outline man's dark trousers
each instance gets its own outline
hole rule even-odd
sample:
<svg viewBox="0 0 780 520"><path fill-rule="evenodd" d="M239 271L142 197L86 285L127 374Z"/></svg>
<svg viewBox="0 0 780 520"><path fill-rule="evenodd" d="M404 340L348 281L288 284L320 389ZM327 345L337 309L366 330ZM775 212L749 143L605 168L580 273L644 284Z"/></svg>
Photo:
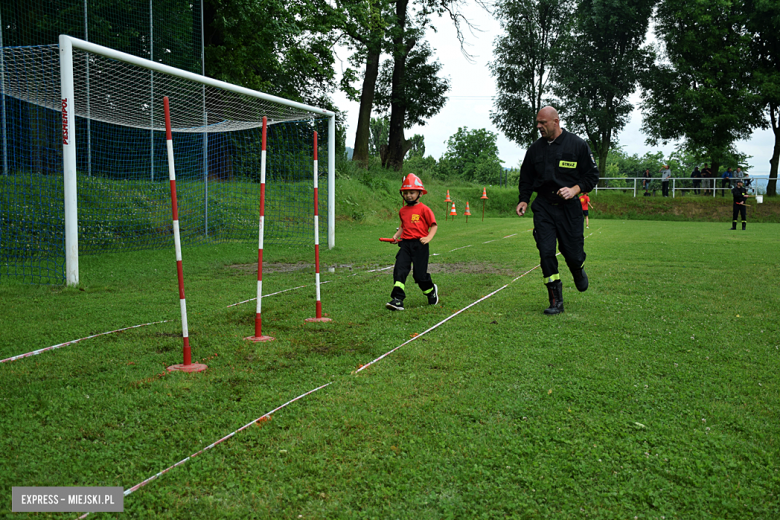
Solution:
<svg viewBox="0 0 780 520"><path fill-rule="evenodd" d="M746 204L741 204L733 203L733 226L736 227L737 220L738 216L741 216L741 220L744 227L746 222Z"/></svg>
<svg viewBox="0 0 780 520"><path fill-rule="evenodd" d="M543 275L546 280L551 276L559 273L556 248L560 250L570 270L575 272L582 267L585 261L583 228L584 220L580 201L576 197L567 201L563 199L553 202L542 196L537 196L531 206L533 212L534 232L537 247L540 253L540 261Z"/></svg>

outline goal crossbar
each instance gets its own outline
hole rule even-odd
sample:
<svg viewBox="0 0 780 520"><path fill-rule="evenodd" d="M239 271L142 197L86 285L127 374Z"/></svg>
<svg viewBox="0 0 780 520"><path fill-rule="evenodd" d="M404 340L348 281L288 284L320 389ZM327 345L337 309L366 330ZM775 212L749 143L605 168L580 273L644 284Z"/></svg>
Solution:
<svg viewBox="0 0 780 520"><path fill-rule="evenodd" d="M179 79L190 84L198 84L202 90L194 94L192 89L177 91L177 85L171 81L165 88L171 92L160 91L158 97L169 96L173 101L179 96L181 104L202 107L195 117L192 111L179 117L173 109L171 116L172 132L207 133L248 129L261 126L263 116L267 116L269 124L285 122L328 118L328 185L334 188L328 190L328 247L333 248L335 244L335 113L327 110L245 88L169 66L65 35L59 35L61 103L54 107L61 112L62 122L65 230L66 281L68 285L78 285L78 238L76 150L75 116L101 121L108 121L127 126L152 130L165 130L163 117L154 118L154 107L135 96L126 95L123 88L116 88L111 96L84 96L83 89L75 91L75 78L86 78L89 92L90 59L74 59L74 50L150 70L149 87L156 91L155 75L159 74ZM118 113L122 115L121 122L114 119Z"/></svg>

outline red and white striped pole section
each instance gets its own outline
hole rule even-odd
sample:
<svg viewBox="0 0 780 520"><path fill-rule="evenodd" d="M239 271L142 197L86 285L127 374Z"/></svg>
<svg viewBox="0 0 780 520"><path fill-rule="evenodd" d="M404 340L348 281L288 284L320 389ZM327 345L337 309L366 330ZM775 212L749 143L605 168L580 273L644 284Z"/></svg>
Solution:
<svg viewBox="0 0 780 520"><path fill-rule="evenodd" d="M181 246L176 187L174 160L169 103L169 99L166 95L163 100L166 126L166 138L171 196L174 238L180 303L182 322L182 333L184 345L183 350L183 364L168 366L169 371L177 370L187 372L198 372L207 369L206 365L191 362L191 351L189 343L187 318L186 303L183 281L182 255Z"/></svg>
<svg viewBox="0 0 780 520"><path fill-rule="evenodd" d="M266 170L266 149L267 127L267 117L264 116L262 120L262 146L261 150L260 191L259 224L258 268L256 304L255 327L255 335L243 339L255 342L262 342L276 339L270 336L263 336L262 331L261 306L262 306L262 278L263 256L264 226L265 190Z"/></svg>
<svg viewBox="0 0 780 520"><path fill-rule="evenodd" d="M319 249L319 227L318 204L318 135L315 130L313 137L313 152L314 188L314 231L315 253L315 270L316 304L316 317L304 319L307 322L322 322L333 321L329 318L322 316L322 308L320 294L320 272Z"/></svg>

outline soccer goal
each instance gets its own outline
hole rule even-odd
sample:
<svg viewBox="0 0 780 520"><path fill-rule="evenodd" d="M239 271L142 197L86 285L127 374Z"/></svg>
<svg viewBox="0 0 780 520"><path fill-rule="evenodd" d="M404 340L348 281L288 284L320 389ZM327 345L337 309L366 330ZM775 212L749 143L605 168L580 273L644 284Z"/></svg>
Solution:
<svg viewBox="0 0 780 520"><path fill-rule="evenodd" d="M262 118L267 117L266 213L265 236L270 241L312 244L312 134L321 135L321 192L325 191L319 210L328 217L318 224L330 247L335 245L335 116L333 112L243 88L67 36L60 36L59 45L3 49L2 59L4 172L2 179L4 195L2 207L3 218L12 224L3 230L0 247L7 275L9 262L24 265L22 276L35 269L36 261L64 253L64 281L71 286L79 282L78 255L170 246L171 221L163 98L169 97L177 176L182 243L257 238Z"/></svg>

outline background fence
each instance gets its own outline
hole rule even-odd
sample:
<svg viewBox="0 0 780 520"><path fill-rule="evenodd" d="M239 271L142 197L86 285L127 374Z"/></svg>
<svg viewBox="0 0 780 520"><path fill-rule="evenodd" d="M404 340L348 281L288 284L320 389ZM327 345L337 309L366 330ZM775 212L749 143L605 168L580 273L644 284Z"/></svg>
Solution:
<svg viewBox="0 0 780 520"><path fill-rule="evenodd" d="M736 186L737 178L731 178L725 186L721 178L713 178L699 179L699 183L695 184L696 180L689 178L678 178L672 177L669 181L669 195L673 197L690 195L707 196L729 196L728 192L732 187ZM592 192L597 193L601 190L618 190L632 193L634 197L641 196L646 192L653 196L660 196L662 191L662 183L661 178L655 177L651 178L647 190L644 186L645 177L601 177L598 185ZM765 195L769 178L768 175L742 177L750 194Z"/></svg>

